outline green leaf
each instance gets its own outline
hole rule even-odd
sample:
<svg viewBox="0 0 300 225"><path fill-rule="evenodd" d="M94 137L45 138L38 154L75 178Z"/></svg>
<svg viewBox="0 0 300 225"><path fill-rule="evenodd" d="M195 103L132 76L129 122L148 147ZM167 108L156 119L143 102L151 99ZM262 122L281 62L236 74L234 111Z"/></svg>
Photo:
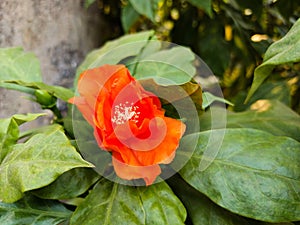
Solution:
<svg viewBox="0 0 300 225"><path fill-rule="evenodd" d="M0 86L3 87L13 89L27 93L32 94L34 93L32 89L42 89L54 94L53 95L66 101L73 96L73 92L65 88L57 86L52 86L42 83L41 73L39 61L33 53L25 53L22 48L18 47L16 48L0 48Z"/></svg>
<svg viewBox="0 0 300 225"><path fill-rule="evenodd" d="M203 99L202 108L205 109L210 106L213 102L218 101L216 102L220 102L230 105L234 105L231 102L225 99L214 95L208 92L203 92Z"/></svg>
<svg viewBox="0 0 300 225"><path fill-rule="evenodd" d="M74 96L74 92L69 89L59 86L54 86L48 85L42 82L28 82L21 80L7 80L6 83L10 83L18 85L24 87L26 87L38 90L44 90L48 92L54 96L61 99L65 101L67 101Z"/></svg>
<svg viewBox="0 0 300 225"><path fill-rule="evenodd" d="M47 185L54 181L58 176L67 171L79 167L92 167L91 164L83 160L79 154L71 144L61 129L56 127L57 128L48 132L35 135L29 139L26 143L18 144L14 145L11 151L4 158L0 165L0 199L4 202L14 202L22 198L24 192L42 187Z"/></svg>
<svg viewBox="0 0 300 225"><path fill-rule="evenodd" d="M140 82L145 89L153 93L157 96L161 97L168 96L168 101L164 99L160 99L161 103L163 104L167 104L195 94L196 92L200 90L201 91L201 88L199 84L191 82L188 82L184 84L179 86L175 85L165 86L161 86L156 83L151 79L147 80L141 80ZM200 92L200 98L201 96L201 92Z"/></svg>
<svg viewBox="0 0 300 225"><path fill-rule="evenodd" d="M263 63L255 69L253 82L247 97L246 102L250 100L250 99L254 93L263 82L271 73L275 66L287 63L292 63L300 61L300 19L298 19L287 34L280 40L272 44L267 50L264 57Z"/></svg>
<svg viewBox="0 0 300 225"><path fill-rule="evenodd" d="M138 61L136 65L134 74L135 78L140 79L148 79L152 78L157 84L165 86L172 85L180 85L189 82L196 72L193 62L195 58L194 54L189 48L181 47L173 47L173 48L165 50L160 51L149 55L146 55Z"/></svg>
<svg viewBox="0 0 300 225"><path fill-rule="evenodd" d="M14 119L10 118L6 118L8 119L0 119L0 163L3 159L11 149L12 146L17 143L17 141L19 137L19 128L17 123Z"/></svg>
<svg viewBox="0 0 300 225"><path fill-rule="evenodd" d="M232 101L234 104L234 111L244 111L247 109L249 109L252 104L258 100L263 99L276 100L278 100L290 107L291 103L290 88L287 82L285 81L278 81L276 82L267 82L262 84L253 95L249 101L246 104L244 103L247 95L246 91L242 91L237 94Z"/></svg>
<svg viewBox="0 0 300 225"><path fill-rule="evenodd" d="M156 225L164 224L169 225L184 224L186 213L184 207L171 190L166 183L162 182L148 187L141 187L125 186L102 179L90 193L82 204L79 205L71 218L70 225L79 225L83 224L88 225L101 224L105 225L134 224L140 225L147 224Z"/></svg>
<svg viewBox="0 0 300 225"><path fill-rule="evenodd" d="M96 0L85 0L84 5L84 6L86 9L90 7L95 1L96 3Z"/></svg>
<svg viewBox="0 0 300 225"><path fill-rule="evenodd" d="M56 225L61 224L69 219L70 215L71 215L71 211L67 210L62 204L54 201L49 200L45 200L39 199L33 196L25 196L24 198L13 204L4 203L0 202L0 224L5 225L18 225L22 224L39 225Z"/></svg>
<svg viewBox="0 0 300 225"><path fill-rule="evenodd" d="M186 210L183 205L165 182L161 182L156 184L149 187L138 187L137 189L143 205L146 215L146 223L144 224L158 225L162 224L167 225L177 225L181 224L183 225L186 218Z"/></svg>
<svg viewBox="0 0 300 225"><path fill-rule="evenodd" d="M10 150L13 145L16 144L19 138L19 125L24 124L22 123L28 122L34 120L39 117L45 115L43 114L29 114L25 115L19 114L17 114L13 116L14 117L4 119L0 119L0 162L1 162Z"/></svg>
<svg viewBox="0 0 300 225"><path fill-rule="evenodd" d="M121 19L123 30L124 30L126 34L132 26L136 23L140 16L140 14L135 10L130 2L128 2L128 4L124 7L122 8L121 13Z"/></svg>
<svg viewBox="0 0 300 225"><path fill-rule="evenodd" d="M212 17L212 5L211 0L188 0L188 2L189 2L195 6L202 9L211 17Z"/></svg>
<svg viewBox="0 0 300 225"><path fill-rule="evenodd" d="M224 209L213 202L207 197L193 188L185 182L180 177L176 175L167 180L167 181L176 194L184 204L193 223L193 225L293 225L293 223L286 222L280 223L271 223L253 220L238 215Z"/></svg>
<svg viewBox="0 0 300 225"><path fill-rule="evenodd" d="M15 89L19 90L19 88L14 85L2 82L9 79L12 80L23 80L27 82L42 81L41 75L41 71L39 61L33 53L25 53L21 47L14 47L12 48L0 48L0 87ZM20 90L25 91L24 88Z"/></svg>
<svg viewBox="0 0 300 225"><path fill-rule="evenodd" d="M150 0L146 1L134 0L129 0L129 1L132 5L135 10L140 14L145 16L151 20L153 22L155 22L155 16L158 9L158 5L161 0Z"/></svg>
<svg viewBox="0 0 300 225"><path fill-rule="evenodd" d="M220 129L193 134L185 136L182 140L181 149L191 150L189 144L192 140L198 139L198 144L192 157L180 173L183 179L199 191L203 193L216 203L234 213L259 220L270 222L282 222L295 221L300 219L300 200L299 196L300 190L300 143L290 138L274 136L266 132L252 129L232 129L222 130ZM213 151L214 145L208 145L209 141L217 142L219 140L210 140L210 137L224 138L215 158L206 158L204 153L208 151ZM202 160L209 161L210 165L206 170L202 170L199 166ZM212 147L207 150L207 146Z"/></svg>
<svg viewBox="0 0 300 225"><path fill-rule="evenodd" d="M272 100L259 100L251 106L252 110L247 111L238 113L231 112L217 107L213 107L212 110L207 112L200 117L201 121L201 130L211 130L211 114L214 114L215 118L219 118L225 113L227 113L227 128L251 128L269 132L274 135L281 136L287 136L295 139L300 141L300 116L288 107L282 103L278 101ZM214 129L225 128L221 124L215 123L214 125Z"/></svg>
<svg viewBox="0 0 300 225"><path fill-rule="evenodd" d="M185 206L191 219L194 225L253 225L258 223L252 223L247 219L232 213L222 208L214 203L208 198L190 186L188 184L178 177L175 176L167 180L170 185L176 194L181 200Z"/></svg>
<svg viewBox="0 0 300 225"><path fill-rule="evenodd" d="M74 132L70 134L76 137L76 144L82 155L85 159L95 165L94 170L103 175L104 174L108 175L110 172L114 171L111 162L111 154L105 150L101 149L95 140L92 134L93 132L93 127L84 119L82 115L77 108L73 108L72 117L67 117L68 119L64 121L64 125L65 123L70 131Z"/></svg>
<svg viewBox="0 0 300 225"><path fill-rule="evenodd" d="M41 133L46 133L50 131L53 131L55 129L61 129L61 125L57 124L58 123L53 123L53 124L42 126L35 128L29 129L24 131L19 134L19 139L32 137L34 135Z"/></svg>
<svg viewBox="0 0 300 225"><path fill-rule="evenodd" d="M43 116L47 115L43 113L29 113L25 114L16 114L12 116L12 119L16 121L16 122L19 126L23 124L24 123L32 121L42 116Z"/></svg>
<svg viewBox="0 0 300 225"><path fill-rule="evenodd" d="M78 68L76 72L76 78L75 76L74 86L77 86L77 82L80 74L84 71L88 69L94 68L106 64L118 64L122 60L128 57L138 55L142 49L146 46L148 42L154 35L154 31L147 31L143 32L138 33L125 35L117 39L108 42L102 47L89 53L83 62Z"/></svg>
<svg viewBox="0 0 300 225"><path fill-rule="evenodd" d="M88 225L101 224L105 225L124 224L145 224L145 213L143 209L141 200L137 193L135 188L124 186L118 185L120 184L110 182L104 179L102 179L90 193L85 199L83 203L78 206L70 220L70 225L81 225L83 224Z"/></svg>
<svg viewBox="0 0 300 225"><path fill-rule="evenodd" d="M281 136L287 136L295 139L300 141L300 116L284 104L279 101L273 100L260 100L250 106L252 110L240 113L229 113L227 121L228 127L239 127L252 128L261 130L266 131L274 135Z"/></svg>
<svg viewBox="0 0 300 225"><path fill-rule="evenodd" d="M43 188L33 191L33 194L41 198L46 199L69 199L74 198L86 192L89 188L91 186L98 180L100 176L93 169L89 168L75 168L64 173L60 176L51 184Z"/></svg>

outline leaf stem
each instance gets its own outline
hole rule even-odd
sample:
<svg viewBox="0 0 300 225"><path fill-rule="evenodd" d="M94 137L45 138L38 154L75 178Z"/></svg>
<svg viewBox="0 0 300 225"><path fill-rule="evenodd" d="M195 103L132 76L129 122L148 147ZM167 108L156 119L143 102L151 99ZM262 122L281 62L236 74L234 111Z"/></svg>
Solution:
<svg viewBox="0 0 300 225"><path fill-rule="evenodd" d="M62 118L63 120L63 117L60 111L57 107L55 104L54 106L49 109L54 113L54 121L59 124L62 124L63 123Z"/></svg>

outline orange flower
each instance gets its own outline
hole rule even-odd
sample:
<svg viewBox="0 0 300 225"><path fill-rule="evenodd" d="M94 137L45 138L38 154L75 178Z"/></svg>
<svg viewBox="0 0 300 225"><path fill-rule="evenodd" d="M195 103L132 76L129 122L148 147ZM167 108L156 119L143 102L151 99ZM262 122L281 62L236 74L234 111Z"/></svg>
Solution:
<svg viewBox="0 0 300 225"><path fill-rule="evenodd" d="M181 121L164 116L164 112L158 97L151 93L144 90L140 83L134 79L124 65L105 65L98 68L87 70L81 74L78 84L78 89L80 96L70 99L69 102L75 104L81 112L86 120L94 127L94 135L100 147L112 153L112 161L116 174L123 179L129 180L143 178L148 186L152 184L161 172L159 164L169 164L173 159L180 139L185 131L185 126Z"/></svg>

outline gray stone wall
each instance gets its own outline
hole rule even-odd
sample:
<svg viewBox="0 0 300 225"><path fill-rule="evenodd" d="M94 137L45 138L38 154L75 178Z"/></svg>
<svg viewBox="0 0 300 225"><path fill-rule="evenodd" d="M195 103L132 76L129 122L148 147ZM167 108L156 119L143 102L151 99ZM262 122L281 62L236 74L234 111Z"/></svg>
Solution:
<svg viewBox="0 0 300 225"><path fill-rule="evenodd" d="M99 46L108 34L109 31L101 18L96 5L88 9L83 8L83 0L0 0L0 47L5 47L22 46L24 50L34 52L40 60L43 77L44 82L48 84L61 85L68 87L72 85L73 78L77 67L90 50ZM17 113L37 112L41 111L38 105L29 101L24 98L25 94L0 88L0 118L7 117Z"/></svg>

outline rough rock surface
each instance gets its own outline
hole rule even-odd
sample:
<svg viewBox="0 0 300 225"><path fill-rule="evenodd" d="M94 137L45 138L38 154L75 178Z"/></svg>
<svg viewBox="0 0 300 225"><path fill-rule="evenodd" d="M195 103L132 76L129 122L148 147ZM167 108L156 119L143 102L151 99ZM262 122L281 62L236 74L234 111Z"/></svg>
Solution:
<svg viewBox="0 0 300 225"><path fill-rule="evenodd" d="M67 86L71 86L77 66L81 62L88 51L99 46L107 33L105 26L96 5L88 9L84 8L82 0L0 0L0 48L5 47L22 46L24 50L34 52L40 60L44 83ZM0 88L0 118L7 117L17 113L37 112L41 111L38 105L23 98L25 95L18 92L10 91Z"/></svg>

